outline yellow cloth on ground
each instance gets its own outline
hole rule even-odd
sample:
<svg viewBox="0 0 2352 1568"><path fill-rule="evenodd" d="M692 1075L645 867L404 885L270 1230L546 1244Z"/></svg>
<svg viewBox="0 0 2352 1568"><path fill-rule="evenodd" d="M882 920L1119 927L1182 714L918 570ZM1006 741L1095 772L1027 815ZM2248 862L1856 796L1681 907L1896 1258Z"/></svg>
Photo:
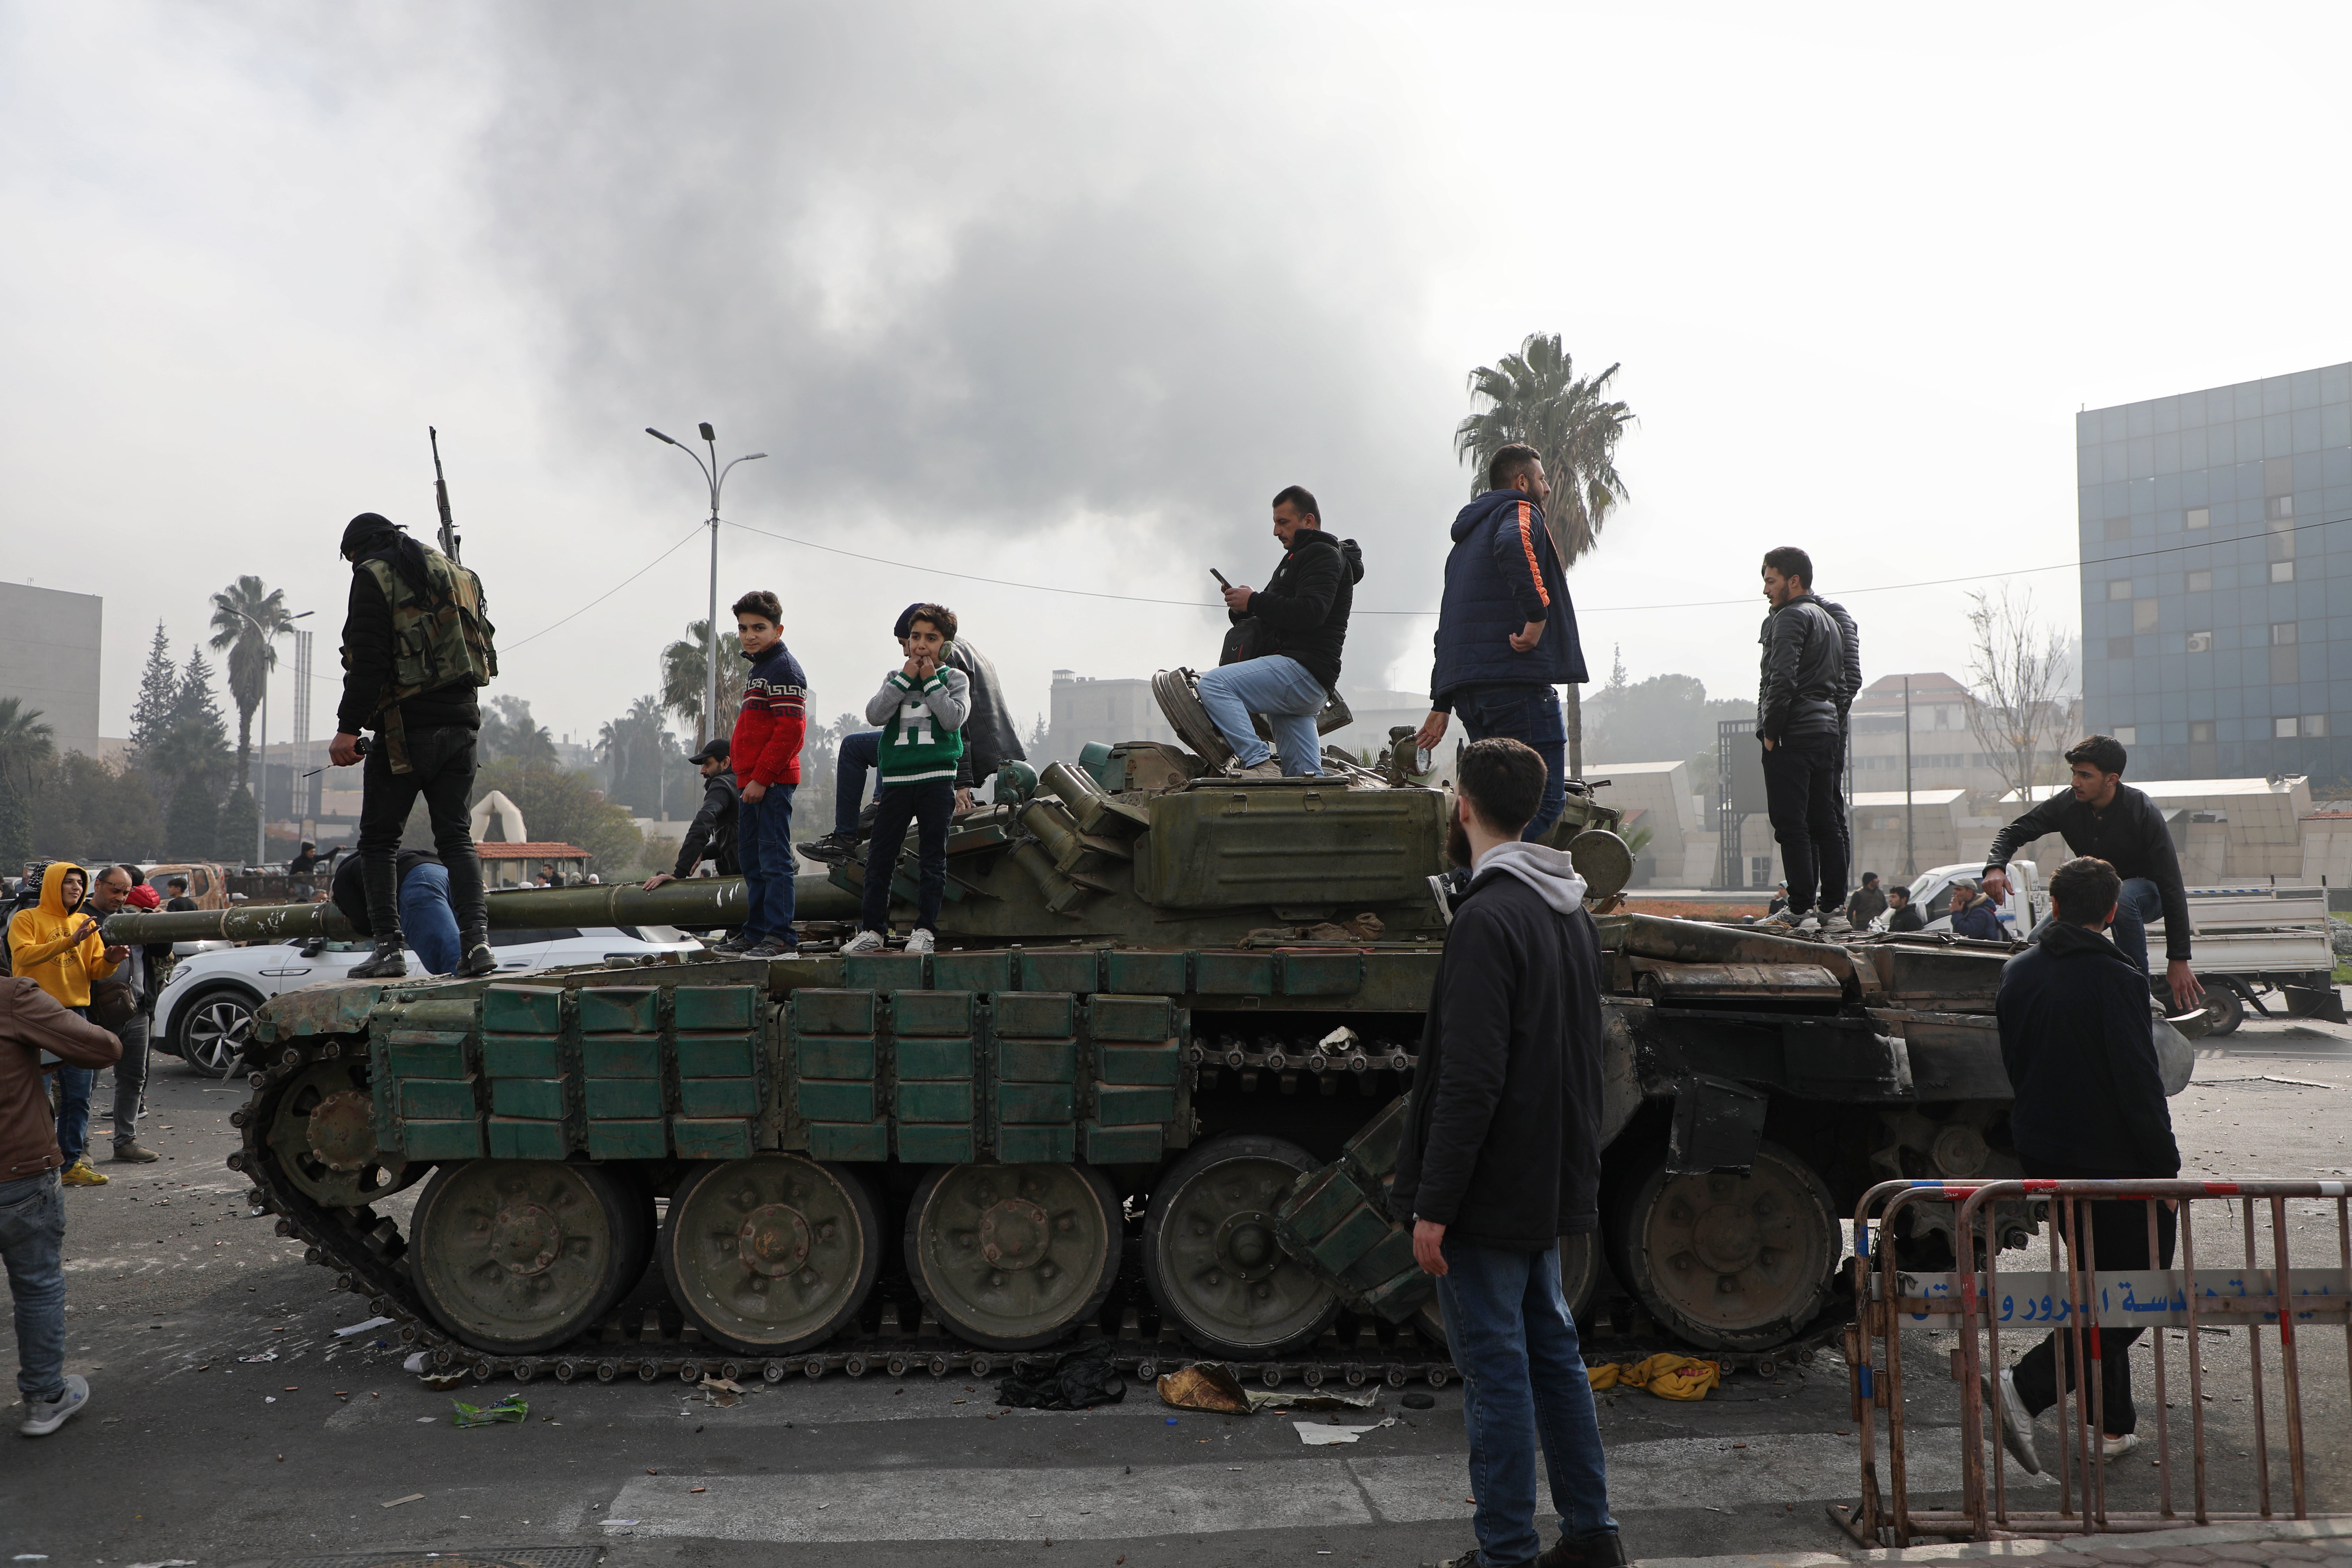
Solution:
<svg viewBox="0 0 2352 1568"><path fill-rule="evenodd" d="M1671 1352L1661 1352L1636 1363L1588 1365L1590 1385L1597 1392L1622 1385L1645 1388L1657 1397L1685 1401L1698 1400L1721 1382L1721 1370L1717 1363Z"/></svg>

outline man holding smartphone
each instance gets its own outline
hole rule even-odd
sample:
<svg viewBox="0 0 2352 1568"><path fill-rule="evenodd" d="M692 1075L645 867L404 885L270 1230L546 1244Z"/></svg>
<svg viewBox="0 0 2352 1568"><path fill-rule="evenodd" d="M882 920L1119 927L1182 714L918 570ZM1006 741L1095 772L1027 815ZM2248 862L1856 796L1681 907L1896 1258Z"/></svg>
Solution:
<svg viewBox="0 0 2352 1568"><path fill-rule="evenodd" d="M1360 552L1354 540L1339 540L1323 531L1318 503L1310 492L1295 484L1281 490L1273 501L1273 531L1286 552L1264 589L1227 584L1223 592L1233 624L1254 620L1265 635L1255 656L1222 666L1201 676L1197 689L1203 707L1234 753L1229 771L1241 778L1320 774L1317 721L1336 689L1355 585L1364 574ZM1265 715L1277 743L1272 748L1255 733L1252 714Z"/></svg>

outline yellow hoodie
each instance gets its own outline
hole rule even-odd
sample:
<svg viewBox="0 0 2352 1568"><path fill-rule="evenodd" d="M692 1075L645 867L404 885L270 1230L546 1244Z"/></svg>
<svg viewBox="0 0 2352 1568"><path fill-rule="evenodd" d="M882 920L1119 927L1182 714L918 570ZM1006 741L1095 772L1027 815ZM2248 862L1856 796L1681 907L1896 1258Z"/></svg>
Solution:
<svg viewBox="0 0 2352 1568"><path fill-rule="evenodd" d="M78 939L72 934L86 917L65 909L61 889L66 874L80 871L87 888L89 873L69 862L57 861L46 868L38 906L16 912L8 928L13 973L34 980L49 997L67 1006L88 1006L92 983L110 976L118 966L104 957L104 938L95 930Z"/></svg>

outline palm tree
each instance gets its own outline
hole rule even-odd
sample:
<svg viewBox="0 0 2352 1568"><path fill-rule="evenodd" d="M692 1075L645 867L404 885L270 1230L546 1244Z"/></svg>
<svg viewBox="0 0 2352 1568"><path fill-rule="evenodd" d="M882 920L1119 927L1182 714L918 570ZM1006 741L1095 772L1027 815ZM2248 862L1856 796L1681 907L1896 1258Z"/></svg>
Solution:
<svg viewBox="0 0 2352 1568"><path fill-rule="evenodd" d="M238 713L237 764L239 786L247 784L252 716L262 699L264 685L277 658L272 637L292 627L281 590L268 590L258 576L245 574L212 597L211 647L228 650L226 662L228 687Z"/></svg>
<svg viewBox="0 0 2352 1568"><path fill-rule="evenodd" d="M701 710L707 678L706 651L709 622L699 619L688 624L686 638L670 644L662 653L661 706L694 729L698 743L711 738ZM737 633L722 632L719 640L719 715L730 716L741 702L746 668Z"/></svg>
<svg viewBox="0 0 2352 1568"><path fill-rule="evenodd" d="M1518 353L1471 372L1467 381L1474 399L1485 399L1488 406L1463 419L1454 435L1457 456L1474 466L1473 496L1484 490L1487 466L1496 450L1513 442L1528 444L1539 454L1553 489L1546 523L1565 571L1594 547L1611 510L1629 494L1612 462L1616 443L1633 420L1627 405L1604 396L1619 365L1613 364L1595 376L1579 378L1559 334L1536 334L1527 337ZM1573 776L1582 773L1582 731L1580 689L1572 682L1568 689L1569 772Z"/></svg>
<svg viewBox="0 0 2352 1568"><path fill-rule="evenodd" d="M29 784L33 770L54 754L53 728L40 718L42 710L26 709L19 698L0 698L0 864L21 866L32 854L31 823L23 787Z"/></svg>
<svg viewBox="0 0 2352 1568"><path fill-rule="evenodd" d="M609 799L656 812L661 809L665 763L670 752L664 719L665 708L659 698L649 693L634 700L627 713L601 726L596 745L597 753L610 770Z"/></svg>

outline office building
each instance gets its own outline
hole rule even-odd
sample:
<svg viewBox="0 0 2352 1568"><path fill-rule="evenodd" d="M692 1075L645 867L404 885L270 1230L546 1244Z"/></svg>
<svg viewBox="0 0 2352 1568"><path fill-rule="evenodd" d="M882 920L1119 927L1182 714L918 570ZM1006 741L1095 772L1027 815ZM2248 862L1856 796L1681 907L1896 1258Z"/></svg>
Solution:
<svg viewBox="0 0 2352 1568"><path fill-rule="evenodd" d="M2330 607L2329 587L2352 579L2352 363L2336 365L2082 413L2076 418L2085 728L2114 734L2131 750L2130 773L2141 778L2199 779L2304 773L2324 795L2352 784L2352 595Z"/></svg>
<svg viewBox="0 0 2352 1568"><path fill-rule="evenodd" d="M56 752L100 755L99 719L102 599L96 595L68 593L23 584L0 583L0 698L17 698L21 710L37 711L50 727Z"/></svg>

